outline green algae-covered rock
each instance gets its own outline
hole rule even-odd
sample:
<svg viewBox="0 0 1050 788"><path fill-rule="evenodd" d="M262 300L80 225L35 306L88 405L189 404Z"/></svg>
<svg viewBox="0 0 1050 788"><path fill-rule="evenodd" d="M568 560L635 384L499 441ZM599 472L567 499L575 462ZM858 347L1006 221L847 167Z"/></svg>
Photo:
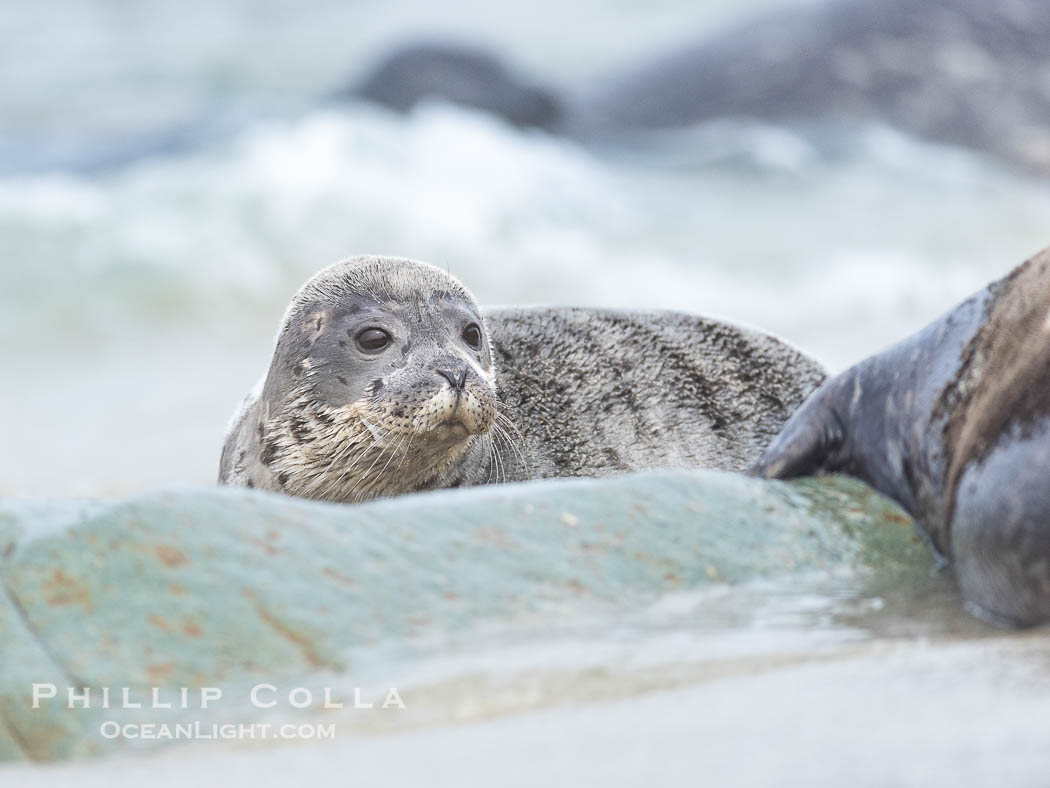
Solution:
<svg viewBox="0 0 1050 788"><path fill-rule="evenodd" d="M105 752L121 743L98 735L101 721L259 717L243 689L260 684L303 686L319 675L342 675L352 683L381 682L389 669L450 646L534 637L612 612L634 610L665 593L814 572L848 572L886 580L929 572L930 560L910 521L895 505L852 479L822 479L780 485L712 471L644 473L606 480L561 480L430 493L355 506L322 504L240 489L172 488L117 502L7 502L0 505L0 539L6 542L0 615L0 759L50 760ZM200 710L201 687L223 688L241 704ZM67 709L67 688L92 687L91 708ZM54 685L56 695L32 707L32 685ZM154 690L174 707L171 711L149 708ZM122 687L145 708L121 708ZM110 688L113 708L100 709L100 688ZM191 709L179 708L181 688L190 688Z"/></svg>

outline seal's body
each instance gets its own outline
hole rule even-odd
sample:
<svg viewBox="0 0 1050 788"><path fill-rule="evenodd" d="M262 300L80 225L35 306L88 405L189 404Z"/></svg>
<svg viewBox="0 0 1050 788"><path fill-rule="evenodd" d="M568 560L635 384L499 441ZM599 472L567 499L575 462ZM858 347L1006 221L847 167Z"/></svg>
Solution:
<svg viewBox="0 0 1050 788"><path fill-rule="evenodd" d="M271 367L259 391L249 396L231 425L220 463L220 481L327 500L348 502L435 488L562 476L598 476L637 469L672 466L744 469L825 375L819 365L777 339L711 320L672 312L633 312L571 308L516 308L481 311L461 283L432 266L400 259L358 258L325 269L304 286L294 298L280 330Z"/></svg>
<svg viewBox="0 0 1050 788"><path fill-rule="evenodd" d="M562 95L505 67L492 55L471 46L425 41L400 47L379 63L351 94L401 109L429 95L498 113L519 125L533 125L584 138L684 126L719 118L745 118L810 127L816 122L884 124L927 139L985 151L1023 167L1050 173L1050 95L1044 83L1050 63L1050 4L1042 0L829 0L823 3L769 11L600 81L600 88Z"/></svg>
<svg viewBox="0 0 1050 788"><path fill-rule="evenodd" d="M821 472L843 472L857 476L899 502L919 521L935 550L953 562L962 592L972 610L985 618L1011 624L1031 624L1050 620L1050 314L1050 253L1047 249L919 333L827 382L807 401L751 470L758 475L780 479Z"/></svg>
<svg viewBox="0 0 1050 788"><path fill-rule="evenodd" d="M513 479L599 475L655 467L709 467L741 471L753 460L810 392L825 378L822 368L800 352L772 337L706 318L676 312L637 312L576 308L497 309L487 314L497 364L499 394L521 433L524 458L514 453L508 458Z"/></svg>

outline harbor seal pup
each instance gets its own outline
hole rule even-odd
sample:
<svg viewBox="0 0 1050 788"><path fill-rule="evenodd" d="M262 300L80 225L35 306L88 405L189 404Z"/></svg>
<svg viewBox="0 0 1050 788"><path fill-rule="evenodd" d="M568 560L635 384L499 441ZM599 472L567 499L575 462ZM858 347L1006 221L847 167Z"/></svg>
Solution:
<svg viewBox="0 0 1050 788"><path fill-rule="evenodd" d="M828 381L807 401L750 471L754 474L779 480L820 472L841 472L856 476L897 501L916 518L936 553L951 561L968 607L981 617L1006 624L1027 625L1050 621L1050 294L1050 248L1032 258L915 335Z"/></svg>
<svg viewBox="0 0 1050 788"><path fill-rule="evenodd" d="M822 3L767 11L610 75L592 88L555 90L500 64L496 56L455 42L424 41L398 46L345 94L403 109L427 95L505 115L518 125L532 125L584 139L614 139L648 130L672 129L720 118L759 120L805 128L880 123L926 139L985 151L1027 169L1050 172L1050 94L1044 79L1050 64L1050 5L1042 0L834 0ZM822 144L826 135L816 135L812 141Z"/></svg>
<svg viewBox="0 0 1050 788"><path fill-rule="evenodd" d="M353 502L428 489L561 476L597 476L659 466L696 466L743 470L826 375L818 364L777 339L712 320L673 312L635 312L574 308L513 308L481 310L463 284L434 266L403 259L362 257L335 264L317 274L295 294L280 328L270 368L258 390L249 396L232 422L221 457L219 481L330 501Z"/></svg>

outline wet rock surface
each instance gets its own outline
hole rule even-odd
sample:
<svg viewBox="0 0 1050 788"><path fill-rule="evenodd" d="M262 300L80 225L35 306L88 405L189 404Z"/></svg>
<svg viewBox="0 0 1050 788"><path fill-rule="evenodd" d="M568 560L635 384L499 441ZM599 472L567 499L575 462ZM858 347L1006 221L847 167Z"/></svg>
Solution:
<svg viewBox="0 0 1050 788"><path fill-rule="evenodd" d="M931 558L902 510L861 484L845 477L773 484L716 471L646 473L605 480L567 480L438 492L354 506L322 504L244 490L187 487L162 490L121 501L3 502L0 506L3 588L0 604L0 759L50 761L156 745L101 736L102 721L165 723L251 721L274 715L316 720L317 708L261 710L249 702L251 686L335 687L335 697L352 705L354 687L387 687L424 666L482 651L518 655L557 639L587 644L592 656L631 640L658 643L661 636L754 630L756 610L814 593L832 601L833 612L813 617L801 602L786 613L798 631L854 630L857 617L871 630L902 588L925 588L931 581ZM447 668L439 679L417 678L417 713L404 719L379 710L363 725L374 732L397 730L407 718L416 726L551 705L536 689L488 700L476 669ZM696 657L656 647L657 661L674 661L679 667L631 669L633 690L595 684L581 698L605 698L696 681ZM568 671L540 660L540 666L485 668L486 674L544 675L543 687L565 673L578 677L595 665ZM67 709L67 688L92 688L89 708ZM32 707L32 684L54 685L56 695ZM200 709L201 687L221 689L224 699ZM909 630L904 617L886 624L893 635ZM123 687L142 708L122 708ZM110 709L103 708L101 688L111 688ZM484 710L465 713L467 695ZM619 626L628 634L608 640Z"/></svg>

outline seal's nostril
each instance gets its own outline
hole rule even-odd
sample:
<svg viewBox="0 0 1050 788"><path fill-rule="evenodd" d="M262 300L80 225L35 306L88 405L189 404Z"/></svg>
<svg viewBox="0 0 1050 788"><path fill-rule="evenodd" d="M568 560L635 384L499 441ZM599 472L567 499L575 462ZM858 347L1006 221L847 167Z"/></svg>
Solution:
<svg viewBox="0 0 1050 788"><path fill-rule="evenodd" d="M466 367L459 375L458 377L452 372L445 370L437 370L437 373L446 379L454 391L463 391L465 388L467 373Z"/></svg>
<svg viewBox="0 0 1050 788"><path fill-rule="evenodd" d="M455 375L451 372L443 370L437 370L437 373L448 381L453 390L458 390L460 386Z"/></svg>

